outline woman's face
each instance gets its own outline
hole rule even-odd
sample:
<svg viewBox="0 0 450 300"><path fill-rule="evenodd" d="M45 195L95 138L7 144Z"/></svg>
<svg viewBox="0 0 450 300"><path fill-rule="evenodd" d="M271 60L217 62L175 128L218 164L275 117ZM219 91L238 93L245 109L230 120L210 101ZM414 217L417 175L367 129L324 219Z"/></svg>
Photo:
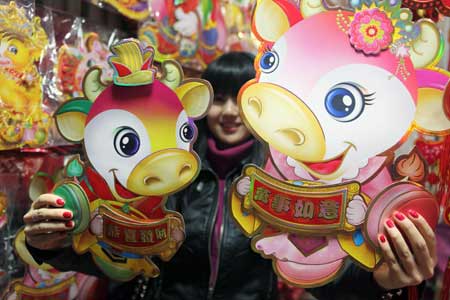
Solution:
<svg viewBox="0 0 450 300"><path fill-rule="evenodd" d="M240 118L239 109L235 98L230 96L215 95L214 101L207 115L207 123L210 131L216 139L217 141L226 146L231 146L244 142L250 135L250 133Z"/></svg>

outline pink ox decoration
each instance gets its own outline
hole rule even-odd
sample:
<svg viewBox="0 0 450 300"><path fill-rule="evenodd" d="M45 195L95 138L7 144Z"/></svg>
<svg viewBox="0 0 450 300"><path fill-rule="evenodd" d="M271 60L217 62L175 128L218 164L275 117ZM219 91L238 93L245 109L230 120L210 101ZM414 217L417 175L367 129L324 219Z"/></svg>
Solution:
<svg viewBox="0 0 450 300"><path fill-rule="evenodd" d="M246 235L253 237L253 249L266 258L272 259L274 268L281 278L292 284L304 287L320 286L330 281L341 271L347 256L366 269L373 270L380 262L376 235L383 230L383 221L395 210L406 211L412 207L425 217L431 226L435 226L438 218L438 207L433 196L419 184L425 175L424 161L414 151L396 159L395 164L398 173L395 179L390 172L395 150L404 143L412 130L426 130L421 119L426 112L418 93L423 84L419 79L429 84L430 76L421 79L419 70L431 65L439 59L440 35L433 22L423 20L413 24L410 10L400 8L401 3L373 2L354 3L353 11L327 11L317 0L305 1L299 12L286 1L260 0L257 5L253 20L253 31L262 44L255 63L257 78L249 82L241 89L238 100L244 120L255 136L269 145L270 156L263 170L250 166L236 183L231 202L232 214Z"/></svg>

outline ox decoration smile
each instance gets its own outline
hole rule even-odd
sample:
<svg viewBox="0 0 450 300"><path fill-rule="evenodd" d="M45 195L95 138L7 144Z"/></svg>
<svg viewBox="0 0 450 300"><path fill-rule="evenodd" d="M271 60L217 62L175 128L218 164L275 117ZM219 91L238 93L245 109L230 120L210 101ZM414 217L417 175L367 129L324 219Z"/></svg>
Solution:
<svg viewBox="0 0 450 300"><path fill-rule="evenodd" d="M83 162L78 158L71 160L66 168L66 175L72 180L66 180L56 185L53 192L66 200L65 208L73 211L75 227L72 233L72 244L75 251L81 254L89 251L98 267L108 276L117 280L128 280L139 274L150 277L158 277L159 269L151 260L152 255L167 261L174 255L184 240L184 221L179 213L164 209L167 196L184 188L195 179L199 171L199 158L192 149L197 133L193 120L202 118L210 107L213 93L209 83L199 79L183 80L182 68L174 60L161 63L162 75L157 78L157 69L152 66L154 51L152 47L142 48L137 40L127 39L112 46L109 61L114 71L113 84L107 85L101 81L102 70L94 67L86 74L83 85L84 97L70 100L63 104L55 114L56 123L61 134L69 141L82 142L88 162Z"/></svg>
<svg viewBox="0 0 450 300"><path fill-rule="evenodd" d="M382 232L384 222L395 210L406 211L412 208L424 216L432 227L436 225L439 213L437 201L420 183L425 176L424 162L413 148L400 157L396 152L414 130L421 132L447 132L450 127L446 117L439 128L430 128L430 118L432 107L442 107L442 94L448 81L448 74L434 67L441 55L442 39L434 23L428 20L413 22L411 11L401 8L401 1L351 1L347 10L329 9L320 1L302 1L301 12L285 0L258 0L253 17L253 32L261 44L255 63L258 75L241 89L238 98L242 118L255 136L269 146L269 157L263 169L250 165L245 168L241 177L236 180L230 203L233 216L245 234L251 238L254 251L273 261L273 266L278 275L288 283L303 287L321 286L333 280L343 268L345 259L351 259L365 269L374 270L380 262L377 234ZM420 92L426 88L439 89L436 96L431 97L431 92ZM393 176L391 170L396 170L404 176ZM445 114L441 108L436 112Z"/></svg>

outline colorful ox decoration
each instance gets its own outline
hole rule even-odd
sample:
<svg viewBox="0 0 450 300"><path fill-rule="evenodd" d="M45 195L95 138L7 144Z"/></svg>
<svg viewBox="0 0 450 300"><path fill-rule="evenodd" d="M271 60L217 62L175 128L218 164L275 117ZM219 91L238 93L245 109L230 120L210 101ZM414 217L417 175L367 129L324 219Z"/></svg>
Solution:
<svg viewBox="0 0 450 300"><path fill-rule="evenodd" d="M434 227L438 217L438 207L432 195L412 179L423 177L424 166L418 155L413 152L408 155L409 169L401 173L410 175L395 182L388 169L395 151L406 139L413 129L422 128L418 91L425 81L442 74L436 71L420 70L439 59L440 35L433 22L423 20L414 24L409 10L400 8L400 1L372 2L352 1L353 11L326 10L319 1L303 1L301 14L288 1L259 0L253 18L253 32L262 43L256 62L257 78L247 83L241 90L238 99L243 119L256 136L269 145L270 156L263 170L249 165L236 183L231 202L233 216L247 235L253 237L252 248L266 258L272 259L274 268L283 279L292 284L305 287L319 286L331 281L344 266L344 259L349 257L366 269L373 270L380 261L376 235L383 230L384 220L396 209L402 211L413 208L420 212Z"/></svg>
<svg viewBox="0 0 450 300"><path fill-rule="evenodd" d="M73 210L76 227L73 231L73 248L78 253L91 252L95 262L104 273L117 280L127 280L141 273L151 278L160 274L157 266L152 263L150 256L157 256L166 261L174 255L184 239L184 223L181 215L172 211L166 211L164 207L167 196L185 187L196 177L199 171L199 159L191 149L197 133L193 120L200 118L208 111L212 97L212 90L208 82L196 79L183 81L182 69L175 62L167 61L162 64L163 75L160 80L155 79L156 71L152 66L153 48L142 49L136 40L125 40L113 46L110 62L115 71L113 85L107 86L101 82L101 69L95 68L89 71L84 79L84 93L87 99L76 99L68 101L56 113L56 122L61 133L67 139L74 142L83 142L86 156L90 164L79 171L80 160L72 160L66 174L82 178L80 184L77 180L59 185L53 192L66 199L66 207Z"/></svg>

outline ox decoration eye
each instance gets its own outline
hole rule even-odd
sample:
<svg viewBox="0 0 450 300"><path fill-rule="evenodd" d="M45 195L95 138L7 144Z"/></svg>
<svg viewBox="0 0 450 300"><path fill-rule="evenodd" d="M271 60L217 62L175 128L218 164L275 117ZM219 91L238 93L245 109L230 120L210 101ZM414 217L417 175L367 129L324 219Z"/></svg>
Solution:
<svg viewBox="0 0 450 300"><path fill-rule="evenodd" d="M274 71L278 66L279 62L279 58L277 53L273 51L267 51L261 56L259 64L260 64L261 71L265 73L270 73Z"/></svg>
<svg viewBox="0 0 450 300"><path fill-rule="evenodd" d="M120 156L125 157L130 157L136 154L140 147L140 140L138 135L135 130L129 127L121 127L116 134L114 138L114 146L116 151Z"/></svg>
<svg viewBox="0 0 450 300"><path fill-rule="evenodd" d="M349 122L358 118L362 113L364 111L365 105L372 105L369 103L375 99L371 98L374 94L364 94L359 87L351 83L340 83L342 84L335 85L327 94L325 98L325 107L328 113L336 120L340 122Z"/></svg>
<svg viewBox="0 0 450 300"><path fill-rule="evenodd" d="M15 46L9 46L8 49L8 51L14 54L15 55L17 55L18 51L17 47Z"/></svg>
<svg viewBox="0 0 450 300"><path fill-rule="evenodd" d="M186 142L187 143L191 141L194 137L194 132L195 134L194 128L188 123L184 123L180 128L179 135L182 141Z"/></svg>

